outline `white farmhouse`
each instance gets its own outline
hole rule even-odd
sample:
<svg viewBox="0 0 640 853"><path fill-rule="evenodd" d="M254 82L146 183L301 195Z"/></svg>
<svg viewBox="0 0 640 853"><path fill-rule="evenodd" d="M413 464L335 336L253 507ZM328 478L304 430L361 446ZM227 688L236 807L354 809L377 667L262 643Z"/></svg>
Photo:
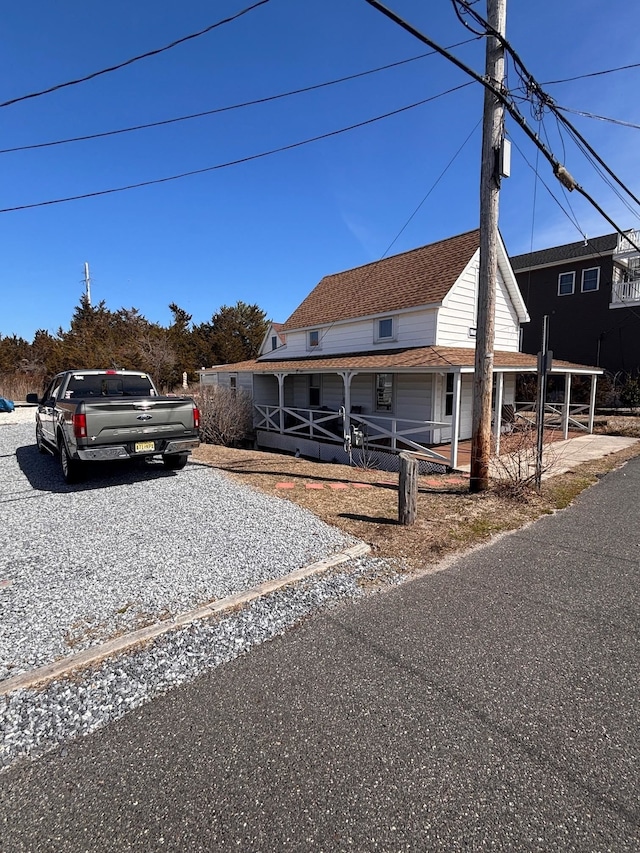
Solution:
<svg viewBox="0 0 640 853"><path fill-rule="evenodd" d="M293 452L323 460L346 461L346 452L375 452L379 467L397 468L396 453L401 450L413 450L436 465L457 467L458 442L471 437L476 318L479 268L479 230L472 231L322 279L284 324L272 324L256 360L203 369L201 376L202 387L215 384L248 391L254 400L257 447ZM495 325L494 378L494 412L513 411L517 374L536 372L537 357L520 353L520 325L530 320L504 246L499 238ZM566 404L565 431L569 422L571 375L591 375L591 429L598 369L563 362L553 364L553 372L565 374ZM496 435L500 436L500 417L495 418ZM362 442L365 450L353 450Z"/></svg>

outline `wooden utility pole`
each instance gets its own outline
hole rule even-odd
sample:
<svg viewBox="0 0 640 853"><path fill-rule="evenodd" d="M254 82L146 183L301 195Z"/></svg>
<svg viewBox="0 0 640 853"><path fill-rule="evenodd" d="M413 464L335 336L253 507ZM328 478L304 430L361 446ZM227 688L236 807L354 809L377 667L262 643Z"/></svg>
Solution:
<svg viewBox="0 0 640 853"><path fill-rule="evenodd" d="M504 107L491 91L485 88L480 198L480 257L473 402L470 489L473 493L483 491L489 487L489 465L491 450L491 400L493 373L493 355L495 331L495 296L497 272L497 239L501 156L504 126ZM504 82L504 48L497 38L487 35L485 77L497 89L502 89ZM506 0L487 0L487 21L494 31L504 35L506 19Z"/></svg>

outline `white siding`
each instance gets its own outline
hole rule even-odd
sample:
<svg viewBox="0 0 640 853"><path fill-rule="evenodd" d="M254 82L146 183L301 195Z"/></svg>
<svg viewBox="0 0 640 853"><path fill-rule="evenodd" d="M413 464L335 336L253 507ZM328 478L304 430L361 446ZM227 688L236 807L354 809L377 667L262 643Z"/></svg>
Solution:
<svg viewBox="0 0 640 853"><path fill-rule="evenodd" d="M253 382L253 394L255 403L263 405L278 405L278 382L276 377L267 375L255 374Z"/></svg>
<svg viewBox="0 0 640 853"><path fill-rule="evenodd" d="M307 346L307 331L297 331L287 332L287 348L269 355L273 358L280 357L290 359L308 356L311 352L323 355L329 355L353 352L373 352L399 348L425 346L435 344L436 309L431 308L384 316L393 316L395 332L393 341L375 342L375 333L378 318L358 319L349 322L337 323L327 327L318 327L320 334L320 346L310 351Z"/></svg>
<svg viewBox="0 0 640 853"><path fill-rule="evenodd" d="M395 378L395 403L393 412L397 417L425 421L431 420L432 378L431 374L397 374Z"/></svg>
<svg viewBox="0 0 640 853"><path fill-rule="evenodd" d="M479 252L477 252L447 296L438 316L437 345L475 348L475 334L470 335L470 329L475 329L477 325L477 287L479 267ZM495 330L495 349L502 351L519 351L519 323L516 311L503 279L502 274L498 272L496 291Z"/></svg>
<svg viewBox="0 0 640 853"><path fill-rule="evenodd" d="M515 352L519 351L519 333L520 327L516 311L501 274L499 273L496 291L495 336L495 349L502 351Z"/></svg>
<svg viewBox="0 0 640 853"><path fill-rule="evenodd" d="M476 328L476 310L479 257L478 250L457 281L448 293L438 314L436 345L475 348L475 335L470 335L470 330Z"/></svg>

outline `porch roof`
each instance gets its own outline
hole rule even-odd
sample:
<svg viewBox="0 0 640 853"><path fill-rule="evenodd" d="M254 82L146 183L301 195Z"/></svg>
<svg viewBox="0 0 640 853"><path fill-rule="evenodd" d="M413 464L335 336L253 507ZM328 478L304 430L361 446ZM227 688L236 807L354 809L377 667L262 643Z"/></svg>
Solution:
<svg viewBox="0 0 640 853"><path fill-rule="evenodd" d="M366 352L332 356L313 356L296 359L269 359L251 360L233 364L217 365L202 372L206 373L240 373L245 372L259 374L336 372L350 369L364 372L379 372L385 370L396 372L412 372L423 370L429 372L474 372L475 349L431 346L372 353ZM537 372L537 356L518 352L494 351L494 370L498 371L522 373ZM602 374L602 369L554 359L551 373Z"/></svg>

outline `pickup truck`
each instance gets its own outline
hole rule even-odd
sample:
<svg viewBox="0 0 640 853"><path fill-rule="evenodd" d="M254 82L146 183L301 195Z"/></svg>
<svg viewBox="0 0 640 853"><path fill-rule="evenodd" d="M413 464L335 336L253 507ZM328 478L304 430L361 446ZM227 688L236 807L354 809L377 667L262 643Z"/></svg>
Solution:
<svg viewBox="0 0 640 853"><path fill-rule="evenodd" d="M159 396L150 377L146 373L124 370L68 370L57 375L51 382L40 399L37 394L27 394L27 402L38 404L36 415L36 441L39 451L59 455L64 481L72 484L82 478L83 462L110 461L160 456L166 468L176 470L184 468L190 451L199 445L199 410L191 397Z"/></svg>

